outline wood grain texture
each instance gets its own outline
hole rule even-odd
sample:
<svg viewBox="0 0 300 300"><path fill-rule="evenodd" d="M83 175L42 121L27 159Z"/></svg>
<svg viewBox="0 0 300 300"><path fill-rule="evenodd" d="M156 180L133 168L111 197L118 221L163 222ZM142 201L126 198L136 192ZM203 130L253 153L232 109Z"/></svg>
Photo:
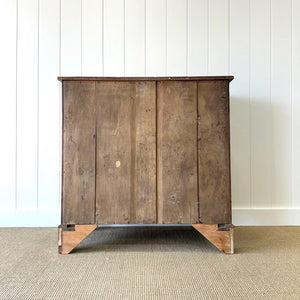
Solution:
<svg viewBox="0 0 300 300"><path fill-rule="evenodd" d="M136 82L135 120L135 158L135 193L133 196L135 199L136 205L136 223L156 223L156 86L155 82L150 81L148 82Z"/></svg>
<svg viewBox="0 0 300 300"><path fill-rule="evenodd" d="M160 81L157 84L157 147L158 151L157 164L157 179L158 187L157 200L158 204L157 207L158 223L198 223L198 217L197 162L197 82L167 81L164 82Z"/></svg>
<svg viewBox="0 0 300 300"><path fill-rule="evenodd" d="M95 82L72 82L71 81L63 83L63 162L62 185L62 224L90 224L94 223L95 189L95 96Z"/></svg>
<svg viewBox="0 0 300 300"><path fill-rule="evenodd" d="M229 138L229 98L228 81L207 81L205 82L198 82L198 159L199 201L200 221L203 223L231 223L231 206L230 183L230 161Z"/></svg>
<svg viewBox="0 0 300 300"><path fill-rule="evenodd" d="M97 196L96 207L96 220L97 224L152 223L156 223L156 160L155 95L155 82L96 82L97 100L97 167L96 192Z"/></svg>
<svg viewBox="0 0 300 300"><path fill-rule="evenodd" d="M56 78L60 81L70 80L75 81L86 81L84 80L91 81L171 81L193 81L198 80L202 81L221 80L226 80L231 81L235 77L231 76L194 76L178 77L174 76L170 77L74 77L67 77L63 76L63 77L60 76Z"/></svg>
<svg viewBox="0 0 300 300"><path fill-rule="evenodd" d="M225 253L226 254L233 254L234 252L234 244L233 229L232 227L228 228L225 230L220 230L220 229L217 224L192 224L192 226L204 236L215 246L221 251Z"/></svg>
<svg viewBox="0 0 300 300"><path fill-rule="evenodd" d="M63 86L64 97L63 208L62 224L91 224L164 223L168 224L185 223L206 223L231 224L230 184L228 80L200 81L144 81L64 81Z"/></svg>
<svg viewBox="0 0 300 300"><path fill-rule="evenodd" d="M132 174L134 166L134 161L132 158L132 134L131 129L134 110L135 86L135 82L96 82L97 106L97 158L96 199L96 222L99 224L130 223L134 208L134 202L132 201Z"/></svg>
<svg viewBox="0 0 300 300"><path fill-rule="evenodd" d="M58 230L58 250L59 254L68 254L81 242L91 233L97 228L97 224L93 224L91 225L76 225L74 226L74 230L70 231L66 230L63 230L62 226L59 226Z"/></svg>

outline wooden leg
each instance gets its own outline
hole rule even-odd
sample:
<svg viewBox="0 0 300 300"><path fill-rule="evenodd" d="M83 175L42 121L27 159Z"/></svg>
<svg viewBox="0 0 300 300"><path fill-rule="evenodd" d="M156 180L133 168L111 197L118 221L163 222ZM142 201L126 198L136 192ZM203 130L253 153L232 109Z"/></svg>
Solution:
<svg viewBox="0 0 300 300"><path fill-rule="evenodd" d="M232 226L228 227L221 227L220 225L216 224L192 224L192 226L204 236L215 246L226 254L234 254L233 235L233 228Z"/></svg>
<svg viewBox="0 0 300 300"><path fill-rule="evenodd" d="M64 226L60 225L58 228L59 241L58 244L58 252L61 254L67 254L69 253L82 241L92 232L97 228L97 224L93 224L91 225L80 225Z"/></svg>

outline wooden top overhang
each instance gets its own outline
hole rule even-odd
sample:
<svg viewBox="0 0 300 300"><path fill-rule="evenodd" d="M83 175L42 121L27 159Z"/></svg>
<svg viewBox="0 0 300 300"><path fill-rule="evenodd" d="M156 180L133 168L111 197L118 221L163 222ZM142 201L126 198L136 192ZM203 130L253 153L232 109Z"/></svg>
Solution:
<svg viewBox="0 0 300 300"><path fill-rule="evenodd" d="M173 81L203 81L222 80L226 80L230 81L233 80L234 76L197 76L175 77L60 77L59 75L58 80L61 81Z"/></svg>

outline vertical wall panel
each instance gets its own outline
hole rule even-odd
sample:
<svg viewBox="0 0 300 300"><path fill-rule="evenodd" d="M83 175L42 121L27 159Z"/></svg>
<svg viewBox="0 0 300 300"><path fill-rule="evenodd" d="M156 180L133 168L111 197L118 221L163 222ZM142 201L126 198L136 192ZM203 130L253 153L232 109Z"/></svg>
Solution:
<svg viewBox="0 0 300 300"><path fill-rule="evenodd" d="M292 203L294 207L300 207L300 154L300 104L300 64L300 1L296 0L292 0L293 15L292 16L292 82L292 143L292 179L293 177L292 185L292 197L293 195Z"/></svg>
<svg viewBox="0 0 300 300"><path fill-rule="evenodd" d="M103 39L104 45L104 76L124 76L124 8L125 0L104 0L104 35Z"/></svg>
<svg viewBox="0 0 300 300"><path fill-rule="evenodd" d="M39 193L38 205L41 209L51 207L55 208L59 207L59 180L57 175L60 169L59 162L59 132L60 128L59 111L60 107L59 102L59 83L57 79L59 72L59 28L60 20L59 15L60 0L45 0L40 1L39 12L39 87L39 134L38 138L39 144L39 150L38 189Z"/></svg>
<svg viewBox="0 0 300 300"><path fill-rule="evenodd" d="M127 0L125 7L125 76L141 76L145 75L145 0Z"/></svg>
<svg viewBox="0 0 300 300"><path fill-rule="evenodd" d="M271 3L271 92L272 114L272 145L273 153L269 153L272 157L272 206L275 207L289 206L291 203L291 117L291 2L283 0L272 0Z"/></svg>
<svg viewBox="0 0 300 300"><path fill-rule="evenodd" d="M165 75L166 69L166 0L162 1L163 0L146 0L146 76L161 76Z"/></svg>
<svg viewBox="0 0 300 300"><path fill-rule="evenodd" d="M231 115L231 144L232 198L233 204L242 207L249 207L250 205L250 120L249 93L249 0L232 0L230 4L230 71L236 78L231 82L230 97L231 105L230 109ZM225 73L226 67L224 63L223 69Z"/></svg>
<svg viewBox="0 0 300 300"><path fill-rule="evenodd" d="M102 41L102 9L103 5L102 0L82 0L82 76L103 76L102 50L103 46Z"/></svg>
<svg viewBox="0 0 300 300"><path fill-rule="evenodd" d="M62 76L76 76L81 75L82 70L81 67L81 41L81 0L62 0L61 3L61 72Z"/></svg>
<svg viewBox="0 0 300 300"><path fill-rule="evenodd" d="M177 75L176 76L182 75L186 75L187 40L187 0L179 0L177 1L167 0L167 64L167 76Z"/></svg>
<svg viewBox="0 0 300 300"><path fill-rule="evenodd" d="M228 63L229 34L228 27L229 17L228 12L229 8L228 4L229 2L225 0L209 0L209 10L208 14L209 24L209 60L208 73L211 75L225 75L229 73L228 67Z"/></svg>
<svg viewBox="0 0 300 300"><path fill-rule="evenodd" d="M0 34L3 42L0 49L0 63L1 69L0 76L1 88L0 111L0 134L2 143L0 161L1 168L0 177L0 207L6 208L15 206L15 180L16 136L16 34L17 30L16 26L17 22L17 2L10 0L0 1Z"/></svg>
<svg viewBox="0 0 300 300"><path fill-rule="evenodd" d="M250 104L251 140L251 206L257 208L262 207L266 208L271 206L271 155L272 151L271 136L271 125L270 86L270 0L252 0L250 3L251 28L250 29L251 36L250 51L250 94L251 100Z"/></svg>
<svg viewBox="0 0 300 300"><path fill-rule="evenodd" d="M18 1L18 39L17 60L18 64L17 85L17 204L18 208L32 208L37 207L37 154L38 110L38 86L37 82L38 74L38 0Z"/></svg>
<svg viewBox="0 0 300 300"><path fill-rule="evenodd" d="M188 75L193 76L206 75L207 71L208 37L208 17L207 13L208 9L208 0L188 0L188 42L187 65L188 63L187 69Z"/></svg>

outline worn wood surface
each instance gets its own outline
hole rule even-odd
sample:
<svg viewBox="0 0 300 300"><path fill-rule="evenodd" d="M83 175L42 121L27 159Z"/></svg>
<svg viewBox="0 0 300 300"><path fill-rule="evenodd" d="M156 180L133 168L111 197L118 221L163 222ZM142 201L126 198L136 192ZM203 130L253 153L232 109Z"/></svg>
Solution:
<svg viewBox="0 0 300 300"><path fill-rule="evenodd" d="M132 134L131 130L133 121L135 90L135 82L96 82L97 106L97 155L96 202L96 223L101 224L130 223L134 202L132 198L132 176L134 160L132 156Z"/></svg>
<svg viewBox="0 0 300 300"><path fill-rule="evenodd" d="M233 254L234 252L234 243L233 228L231 227L226 230L220 230L220 229L217 224L192 224L194 228L198 231L204 236L214 245L220 250L226 254Z"/></svg>
<svg viewBox="0 0 300 300"><path fill-rule="evenodd" d="M197 81L181 80L128 80L89 80L79 81L63 80L63 163L62 186L62 224L184 223L231 224L229 139L229 106L228 91L229 79L209 81L207 76L204 80Z"/></svg>
<svg viewBox="0 0 300 300"><path fill-rule="evenodd" d="M58 236L59 234L58 241L58 252L61 254L67 254L69 253L81 242L92 232L97 228L97 224L92 224L94 225L75 225L72 231L64 230L63 230L62 226L59 226L58 230Z"/></svg>
<svg viewBox="0 0 300 300"><path fill-rule="evenodd" d="M95 100L95 82L70 81L64 83L63 88L63 160L62 183L62 224L90 224L94 223L95 189Z"/></svg>
<svg viewBox="0 0 300 300"><path fill-rule="evenodd" d="M230 154L229 145L230 141L229 132L229 85L228 81L208 81L198 82L198 156L199 204L200 222L205 223L214 224L231 223L231 205L230 182Z"/></svg>
<svg viewBox="0 0 300 300"><path fill-rule="evenodd" d="M58 77L58 80L63 81L85 81L83 80L92 81L168 81L172 80L179 81L193 81L198 80L196 81L217 80L225 80L229 81L233 80L234 76L191 76L187 77Z"/></svg>
<svg viewBox="0 0 300 300"><path fill-rule="evenodd" d="M134 176L135 180L133 197L135 200L135 209L136 215L132 222L137 223L156 223L156 86L155 82L148 81L150 82L136 82L135 121L134 130L132 130L135 137L135 146L134 157L135 161Z"/></svg>
<svg viewBox="0 0 300 300"><path fill-rule="evenodd" d="M96 222L100 224L123 223L156 223L156 180L155 105L155 82L96 82L97 122L97 146L96 213Z"/></svg>
<svg viewBox="0 0 300 300"><path fill-rule="evenodd" d="M197 83L194 81L190 82L176 81L158 81L157 86L157 171L157 203L158 201L157 209L158 223L198 223L197 155Z"/></svg>

